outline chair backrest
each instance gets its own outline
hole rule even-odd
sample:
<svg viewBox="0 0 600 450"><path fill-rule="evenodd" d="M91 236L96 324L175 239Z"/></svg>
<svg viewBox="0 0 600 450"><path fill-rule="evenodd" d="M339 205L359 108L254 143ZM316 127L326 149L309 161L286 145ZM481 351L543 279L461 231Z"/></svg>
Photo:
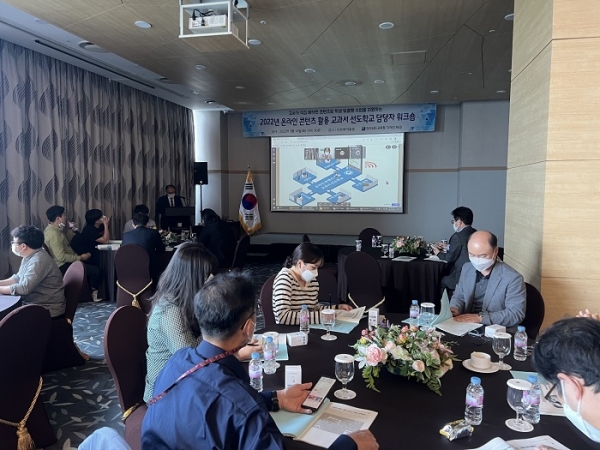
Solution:
<svg viewBox="0 0 600 450"><path fill-rule="evenodd" d="M132 306L122 306L114 311L107 321L104 332L104 350L107 363L114 380L121 407L123 412L140 402L143 402L143 398L145 386L147 338L147 321L145 313L139 309Z"/></svg>
<svg viewBox="0 0 600 450"><path fill-rule="evenodd" d="M539 333L540 328L544 319L545 313L545 306L543 298L540 292L532 285L528 283L525 283L526 289L526 311L525 318L520 325L525 326L528 338L535 339Z"/></svg>
<svg viewBox="0 0 600 450"><path fill-rule="evenodd" d="M273 293L273 286L276 275L271 275L263 285L260 292L260 302L265 324L265 327L276 325L273 309L272 297Z"/></svg>
<svg viewBox="0 0 600 450"><path fill-rule="evenodd" d="M114 265L116 270L118 283L130 292L135 293L140 292L152 280L149 267L149 255L143 247L135 244L127 244L120 247L117 251L115 255ZM151 305L148 300L154 293L155 287L152 285L142 292L137 298L142 310L147 313L151 310ZM117 307L132 304L133 297L121 288L117 289Z"/></svg>
<svg viewBox="0 0 600 450"><path fill-rule="evenodd" d="M363 252L352 252L346 259L344 267L348 288L348 294L358 306L372 307L378 303L383 299L383 294L381 284L381 270L379 264L376 259L367 253Z"/></svg>
<svg viewBox="0 0 600 450"><path fill-rule="evenodd" d="M338 284L336 278L331 271L319 269L319 274L317 280L319 284L319 289L318 298L319 302L327 304L331 301L332 304L339 304L340 301L338 293Z"/></svg>
<svg viewBox="0 0 600 450"><path fill-rule="evenodd" d="M250 236L246 234L237 241L237 242L231 269L237 269L242 270L245 264L247 256L250 243Z"/></svg>
<svg viewBox="0 0 600 450"><path fill-rule="evenodd" d="M39 386L43 359L50 331L51 321L49 312L43 307L36 305L28 305L16 309L0 321L0 384L2 391L0 398L0 419L18 423L23 419L35 396ZM46 414L40 398L35 407L26 424L28 430L35 443L37 448L46 447L57 441ZM0 423L0 440L2 448L17 449L17 428Z"/></svg>
<svg viewBox="0 0 600 450"><path fill-rule="evenodd" d="M86 269L84 264L80 261L74 261L69 267L65 273L63 279L64 294L66 299L66 303L65 316L70 323L72 323L77 307L82 295L86 282Z"/></svg>
<svg viewBox="0 0 600 450"><path fill-rule="evenodd" d="M358 237L358 239L362 240L362 246L365 247L372 247L372 237L375 236L381 235L381 234L377 229L371 228L364 228L360 233Z"/></svg>
<svg viewBox="0 0 600 450"><path fill-rule="evenodd" d="M302 239L302 243L306 243L306 242L310 243L311 241L308 235L307 234L303 234Z"/></svg>

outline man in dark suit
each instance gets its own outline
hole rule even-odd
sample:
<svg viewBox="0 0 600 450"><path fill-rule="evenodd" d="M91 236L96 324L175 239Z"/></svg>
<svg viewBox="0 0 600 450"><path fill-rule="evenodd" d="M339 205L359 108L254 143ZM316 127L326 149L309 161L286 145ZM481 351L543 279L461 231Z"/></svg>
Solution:
<svg viewBox="0 0 600 450"><path fill-rule="evenodd" d="M471 226L473 222L473 213L471 209L463 206L455 208L451 213L453 217L452 222L454 232L445 248L442 244L435 244L431 246L434 253L438 258L447 262L444 272L444 276L441 281L442 287L453 291L460 278L463 265L469 261L467 246L468 239L476 230ZM447 252L443 252L446 248Z"/></svg>
<svg viewBox="0 0 600 450"><path fill-rule="evenodd" d="M160 273L160 267L158 255L166 250L158 231L147 227L149 219L148 214L142 213L135 213L133 216L133 223L135 228L131 231L124 233L122 241L122 245L129 244L135 244L140 246L146 250L149 256L150 263L149 267L151 276L156 282Z"/></svg>
<svg viewBox="0 0 600 450"><path fill-rule="evenodd" d="M168 207L183 207L183 197L178 196L175 194L176 190L174 185L166 185L166 195L159 197L156 204L155 213L155 222L160 224L160 229L166 230L170 228L174 228L174 219L166 217L165 212Z"/></svg>

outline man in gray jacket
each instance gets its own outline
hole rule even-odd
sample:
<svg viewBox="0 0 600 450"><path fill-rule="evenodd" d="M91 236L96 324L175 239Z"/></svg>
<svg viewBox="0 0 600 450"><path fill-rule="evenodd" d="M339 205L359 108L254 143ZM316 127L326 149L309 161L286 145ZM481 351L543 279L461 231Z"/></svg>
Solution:
<svg viewBox="0 0 600 450"><path fill-rule="evenodd" d="M526 292L523 276L502 261L497 260L497 237L489 231L479 231L472 234L468 242L468 250L470 262L465 264L450 303L451 310L457 321L479 323L486 325L496 324L505 326L507 329L516 327L524 320L526 308Z"/></svg>

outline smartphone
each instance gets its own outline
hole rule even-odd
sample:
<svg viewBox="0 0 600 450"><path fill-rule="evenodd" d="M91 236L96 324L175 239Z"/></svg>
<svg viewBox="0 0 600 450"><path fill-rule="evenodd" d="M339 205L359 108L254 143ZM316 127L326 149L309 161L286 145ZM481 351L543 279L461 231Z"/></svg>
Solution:
<svg viewBox="0 0 600 450"><path fill-rule="evenodd" d="M301 407L315 411L318 409L326 397L329 391L334 384L335 380L331 378L325 377L321 377L320 379L313 388L308 396L303 403Z"/></svg>

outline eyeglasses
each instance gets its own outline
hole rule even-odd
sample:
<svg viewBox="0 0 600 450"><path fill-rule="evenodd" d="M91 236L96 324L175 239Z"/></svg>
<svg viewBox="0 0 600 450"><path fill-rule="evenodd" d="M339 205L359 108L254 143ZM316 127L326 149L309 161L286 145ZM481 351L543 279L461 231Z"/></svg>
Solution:
<svg viewBox="0 0 600 450"><path fill-rule="evenodd" d="M458 221L460 221L460 219L454 220L456 219L452 219L451 222L451 224L454 224Z"/></svg>
<svg viewBox="0 0 600 450"><path fill-rule="evenodd" d="M562 408L563 406L559 399L557 395L552 393L557 388L557 383L554 383L550 389L546 394L544 397L544 399L551 403L554 407L558 408Z"/></svg>
<svg viewBox="0 0 600 450"><path fill-rule="evenodd" d="M19 245L23 244L23 242L13 241L12 240L11 245Z"/></svg>

